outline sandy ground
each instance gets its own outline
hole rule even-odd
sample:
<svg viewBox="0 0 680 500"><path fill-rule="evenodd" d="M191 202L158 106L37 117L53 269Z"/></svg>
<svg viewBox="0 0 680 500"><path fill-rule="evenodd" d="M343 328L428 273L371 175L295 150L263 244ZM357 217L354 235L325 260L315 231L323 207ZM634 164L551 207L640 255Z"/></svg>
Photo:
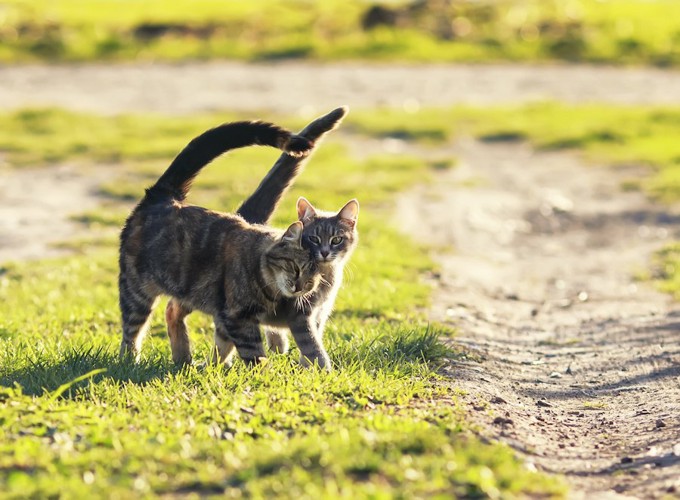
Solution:
<svg viewBox="0 0 680 500"><path fill-rule="evenodd" d="M679 236L678 213L652 204L638 193L621 192L620 182L642 172L583 165L575 155L532 152L526 145L511 143L486 144L465 140L444 150L462 160L457 168L442 174L434 185L416 188L396 201L401 226L436 247L442 273L432 279L436 290L431 318L457 327L456 348L470 351L470 360L452 362L443 369L453 387L465 390L464 402L484 435L507 442L537 468L565 474L577 497L600 498L622 494L645 498L680 494L680 307L633 277L648 265L650 253ZM54 105L106 113L137 111L180 113L218 109L267 110L289 113L320 113L337 106L487 104L545 99L654 104L680 104L680 73L648 69L634 70L577 66L532 67L522 66L407 66L282 64L249 66L238 63L195 63L183 65L63 66L0 67L0 110L33 105ZM54 251L50 244L75 235L78 228L67 216L97 205L96 185L108 174L105 166L82 173L66 165L57 168L12 170L0 162L0 261L41 257Z"/></svg>
<svg viewBox="0 0 680 500"><path fill-rule="evenodd" d="M5 261L34 259L55 256L66 252L55 244L71 239L87 235L86 230L79 224L70 219L70 215L77 215L100 205L102 201L98 194L98 187L110 174L106 167L91 168L86 170L69 165L60 165L42 168L14 170L7 167L0 167L0 264Z"/></svg>
<svg viewBox="0 0 680 500"><path fill-rule="evenodd" d="M453 362L443 369L453 387L464 389L466 405L473 419L482 424L482 434L509 443L537 468L566 475L568 482L585 498L599 498L621 494L643 498L680 495L680 307L633 276L648 266L650 254L663 243L679 237L678 214L650 204L640 193L621 193L620 182L641 172L582 165L577 156L560 153L536 153L524 144L487 144L464 140L453 149L462 163L431 186L418 188L399 200L399 221L412 233L442 249L437 256L443 270L435 278L437 290L430 317L456 327L460 335L451 342L455 348L468 348L471 360Z"/></svg>

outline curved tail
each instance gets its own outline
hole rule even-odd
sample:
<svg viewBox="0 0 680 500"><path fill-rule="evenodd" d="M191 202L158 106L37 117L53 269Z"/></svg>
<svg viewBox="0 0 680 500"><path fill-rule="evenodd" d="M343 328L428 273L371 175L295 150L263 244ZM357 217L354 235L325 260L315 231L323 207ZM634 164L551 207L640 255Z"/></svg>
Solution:
<svg viewBox="0 0 680 500"><path fill-rule="evenodd" d="M271 123L256 121L244 121L223 124L205 132L193 139L177 156L168 168L151 188L147 189L146 198L151 199L160 197L165 198L169 197L181 201L185 199L194 179L201 169L222 154L230 150L252 145L266 145L278 148L294 157L305 157L311 150L314 144L307 139L296 135L289 131Z"/></svg>
<svg viewBox="0 0 680 500"><path fill-rule="evenodd" d="M268 223L283 196L296 178L302 172L304 165L304 159L286 154L282 154L253 193L246 199L238 209L236 213L242 216L247 222L263 224ZM338 127L349 110L348 106L342 106L316 119L306 126L298 135L312 141L315 145L327 133Z"/></svg>

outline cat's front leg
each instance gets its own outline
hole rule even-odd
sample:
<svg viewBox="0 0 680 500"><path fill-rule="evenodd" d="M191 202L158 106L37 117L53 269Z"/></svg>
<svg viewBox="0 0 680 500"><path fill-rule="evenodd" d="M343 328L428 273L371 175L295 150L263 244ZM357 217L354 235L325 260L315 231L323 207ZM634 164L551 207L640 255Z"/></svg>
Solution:
<svg viewBox="0 0 680 500"><path fill-rule="evenodd" d="M230 352L234 345L239 355L245 363L251 365L260 364L266 362L266 356L259 326L256 322L234 318L225 313L221 313L215 319L215 328L217 355L219 360L224 362L228 357Z"/></svg>
<svg viewBox="0 0 680 500"><path fill-rule="evenodd" d="M316 321L308 316L300 316L290 321L289 326L296 343L301 353L300 362L303 366L307 367L317 365L321 368L332 372L332 367L330 359L323 345L322 340L316 328Z"/></svg>

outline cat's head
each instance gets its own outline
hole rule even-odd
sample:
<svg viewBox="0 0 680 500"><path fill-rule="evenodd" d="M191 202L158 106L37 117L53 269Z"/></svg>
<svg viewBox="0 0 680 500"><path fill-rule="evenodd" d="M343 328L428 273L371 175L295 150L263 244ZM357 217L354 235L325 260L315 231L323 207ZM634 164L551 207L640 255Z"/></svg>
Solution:
<svg viewBox="0 0 680 500"><path fill-rule="evenodd" d="M301 242L303 230L303 224L298 221L289 226L277 242L266 253L266 264L271 277L269 284L274 286L282 296L289 298L298 298L309 294L316 290L321 280L321 276L315 260L311 258L309 251L303 247Z"/></svg>
<svg viewBox="0 0 680 500"><path fill-rule="evenodd" d="M322 212L314 208L309 201L302 197L297 202L298 219L305 225L302 236L302 245L309 249L316 262L321 266L344 262L354 249L358 241L358 233L356 227L358 218L359 204L356 199L350 200L336 213Z"/></svg>

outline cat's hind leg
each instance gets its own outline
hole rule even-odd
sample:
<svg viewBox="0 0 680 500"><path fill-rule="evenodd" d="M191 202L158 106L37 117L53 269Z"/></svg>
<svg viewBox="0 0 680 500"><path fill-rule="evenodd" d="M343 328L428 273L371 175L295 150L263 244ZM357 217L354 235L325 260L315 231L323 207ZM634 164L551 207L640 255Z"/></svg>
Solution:
<svg viewBox="0 0 680 500"><path fill-rule="evenodd" d="M191 309L182 304L176 298L171 298L167 305L165 314L167 327L167 331L171 346L173 362L178 366L190 365L192 361L190 342L185 319L187 315L191 313Z"/></svg>
<svg viewBox="0 0 680 500"><path fill-rule="evenodd" d="M141 354L141 346L148 329L150 321L150 316L158 296L149 296L136 282L123 274L119 279L119 302L122 319L123 336L120 349L120 354L121 358L128 357L132 358L135 362L139 362Z"/></svg>
<svg viewBox="0 0 680 500"><path fill-rule="evenodd" d="M236 351L235 345L224 326L217 317L214 318L215 336L214 334L215 346L212 358L212 363L216 365L223 365L227 367L231 367L233 363L233 358Z"/></svg>
<svg viewBox="0 0 680 500"><path fill-rule="evenodd" d="M273 352L279 354L284 354L288 352L289 348L289 340L287 332L284 330L272 328L266 328L265 331L265 335L269 349Z"/></svg>

